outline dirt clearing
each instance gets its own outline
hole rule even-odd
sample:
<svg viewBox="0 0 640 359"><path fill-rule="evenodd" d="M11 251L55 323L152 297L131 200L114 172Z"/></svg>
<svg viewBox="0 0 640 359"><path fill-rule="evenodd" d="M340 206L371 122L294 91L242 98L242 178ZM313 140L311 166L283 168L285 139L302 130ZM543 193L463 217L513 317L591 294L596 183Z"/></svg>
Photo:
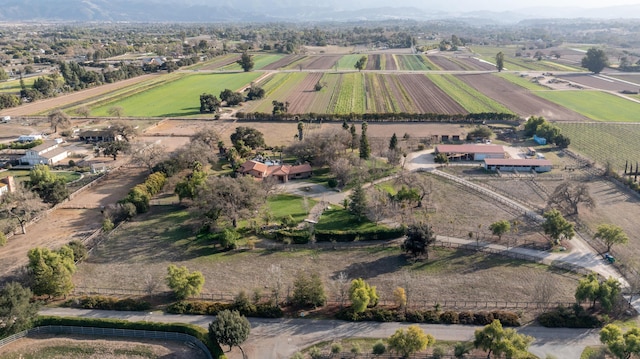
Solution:
<svg viewBox="0 0 640 359"><path fill-rule="evenodd" d="M37 247L58 248L72 240L84 238L100 227L102 222L102 216L100 207L115 203L123 198L134 185L143 182L146 174L145 170L141 168L126 168L109 174L106 179L93 187L79 194L70 201L65 203L59 208L50 213L40 221L28 227L26 235L18 234L9 239L5 246L0 247L0 256L2 263L0 270L0 278L7 278L16 273L22 265L27 264L27 254L30 249Z"/></svg>
<svg viewBox="0 0 640 359"><path fill-rule="evenodd" d="M165 359L205 359L204 354L198 349L192 348L179 342L143 339L133 340L116 338L102 339L97 337L85 336L36 335L32 337L24 338L0 348L0 357L7 359L28 359L32 358L45 359L73 359L77 358L116 359L160 358Z"/></svg>

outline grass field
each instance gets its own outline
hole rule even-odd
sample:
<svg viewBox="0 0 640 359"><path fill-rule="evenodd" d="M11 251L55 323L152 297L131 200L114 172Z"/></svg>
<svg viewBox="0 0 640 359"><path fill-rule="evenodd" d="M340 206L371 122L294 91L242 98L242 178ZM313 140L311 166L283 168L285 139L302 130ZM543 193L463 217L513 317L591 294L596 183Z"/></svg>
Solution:
<svg viewBox="0 0 640 359"><path fill-rule="evenodd" d="M254 65L253 70L259 70L268 65L279 60L286 55L274 54L258 54L253 56ZM229 65L219 68L219 70L224 71L242 71L242 68L236 63L234 63Z"/></svg>
<svg viewBox="0 0 640 359"><path fill-rule="evenodd" d="M304 72L291 72L287 73L278 73L269 77L264 81L259 84L265 91L265 97L261 100L249 103L245 106L244 111L251 112L258 112L271 113L273 108L272 101L275 100L284 102L296 87L304 80L308 73Z"/></svg>
<svg viewBox="0 0 640 359"><path fill-rule="evenodd" d="M199 96L203 93L210 93L218 96L220 92L227 88L235 91L259 77L262 74L255 72L247 73L219 74L194 74L185 76L179 79L124 98L109 102L92 109L92 116L108 116L108 109L113 106L123 107L124 116L135 117L180 117L194 115L199 115Z"/></svg>
<svg viewBox="0 0 640 359"><path fill-rule="evenodd" d="M535 53L535 50L531 50L523 51L517 46L494 47L490 46L474 46L470 49L481 56L480 57L488 61L495 62L495 57L498 52L502 52L505 56L504 65L505 70L516 71L582 71L578 68L564 64L559 64L552 61L545 60L539 61L535 59L527 57L515 57L516 51L529 52Z"/></svg>
<svg viewBox="0 0 640 359"><path fill-rule="evenodd" d="M0 172L0 178L4 178L8 176L13 176L16 181L19 182L30 181L30 171L26 170L9 170L7 171ZM76 172L66 171L56 171L52 172L55 176L63 179L66 183L71 182L80 178L80 174Z"/></svg>
<svg viewBox="0 0 640 359"><path fill-rule="evenodd" d="M20 79L5 81L0 82L0 93L19 93L21 90ZM30 88L38 77L34 76L30 77L24 79L24 85Z"/></svg>
<svg viewBox="0 0 640 359"><path fill-rule="evenodd" d="M599 91L575 90L569 91L543 91L535 92L536 95L572 110L592 119L599 121L610 122L640 122L638 115L640 112L640 104L625 99L611 94Z"/></svg>
<svg viewBox="0 0 640 359"><path fill-rule="evenodd" d="M340 58L337 63L337 69L340 70L355 70L355 65L358 60L364 55L360 54L351 54L349 55L345 55Z"/></svg>
<svg viewBox="0 0 640 359"><path fill-rule="evenodd" d="M427 76L430 80L451 97L469 112L474 113L494 112L499 113L512 113L510 110L492 99L484 95L452 75L433 75L431 74Z"/></svg>
<svg viewBox="0 0 640 359"><path fill-rule="evenodd" d="M315 200L287 194L279 194L269 199L267 204L276 222L286 216L291 215L296 222L301 222L306 218L309 211L317 202Z"/></svg>
<svg viewBox="0 0 640 359"><path fill-rule="evenodd" d="M324 211L316 226L316 230L344 230L348 229L359 230L366 230L376 228L376 224L366 219L360 222L358 222L356 217L347 210L341 207L333 206L331 209Z"/></svg>
<svg viewBox="0 0 640 359"><path fill-rule="evenodd" d="M571 148L603 165L609 162L614 166L614 170L618 171L622 171L626 160L633 162L640 161L640 147L637 140L640 136L640 124L585 123L563 123L559 122L555 124L560 127L562 133L567 135L571 140Z"/></svg>

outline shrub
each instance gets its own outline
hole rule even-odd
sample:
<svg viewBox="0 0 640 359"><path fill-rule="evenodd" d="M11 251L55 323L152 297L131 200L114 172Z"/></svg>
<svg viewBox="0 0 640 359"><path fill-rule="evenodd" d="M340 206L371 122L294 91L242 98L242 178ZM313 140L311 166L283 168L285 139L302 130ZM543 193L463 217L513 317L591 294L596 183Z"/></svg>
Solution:
<svg viewBox="0 0 640 359"><path fill-rule="evenodd" d="M129 311L145 311L151 309L151 304L148 302L143 300L130 298L120 299L111 297L97 296L83 296L75 301L71 300L66 303L66 305L75 306L86 309L110 310Z"/></svg>
<svg viewBox="0 0 640 359"><path fill-rule="evenodd" d="M424 321L424 317L420 311L407 311L405 315L408 322L419 323L423 323Z"/></svg>
<svg viewBox="0 0 640 359"><path fill-rule="evenodd" d="M338 185L338 180L334 178L330 178L327 182L328 187L331 188L336 188Z"/></svg>
<svg viewBox="0 0 640 359"><path fill-rule="evenodd" d="M397 320L396 312L388 309L382 308L373 308L367 310L366 313L370 315L366 315L370 320L380 322L391 322Z"/></svg>
<svg viewBox="0 0 640 359"><path fill-rule="evenodd" d="M474 316L472 312L469 311L459 312L459 324L465 324L470 325L474 324Z"/></svg>
<svg viewBox="0 0 640 359"><path fill-rule="evenodd" d="M7 239L5 233L2 231L0 231L0 247L6 245L7 241Z"/></svg>
<svg viewBox="0 0 640 359"><path fill-rule="evenodd" d="M114 227L114 223L108 218L104 218L102 224L102 230L105 232L110 232Z"/></svg>
<svg viewBox="0 0 640 359"><path fill-rule="evenodd" d="M476 312L478 313L474 313L474 323L472 324L479 325L483 325L481 326L487 325L492 323L494 319L492 314L488 312Z"/></svg>
<svg viewBox="0 0 640 359"><path fill-rule="evenodd" d="M444 358L444 357L446 354L446 350L444 347L440 346L435 346L432 352L432 357L435 359L439 359Z"/></svg>
<svg viewBox="0 0 640 359"><path fill-rule="evenodd" d="M309 350L309 354L311 358L312 359L322 359L323 357L323 356L319 348L317 347L313 347Z"/></svg>
<svg viewBox="0 0 640 359"><path fill-rule="evenodd" d="M375 355L381 355L385 353L386 351L386 347L382 340L379 340L373 345L372 352Z"/></svg>
<svg viewBox="0 0 640 359"><path fill-rule="evenodd" d="M440 316L440 321L445 324L458 324L459 322L459 315L457 312L451 311L444 311Z"/></svg>
<svg viewBox="0 0 640 359"><path fill-rule="evenodd" d="M333 343L331 347L331 352L332 354L336 354L341 353L343 349L341 344L337 343Z"/></svg>
<svg viewBox="0 0 640 359"><path fill-rule="evenodd" d="M603 326L603 321L597 317L586 312L581 306L576 304L571 308L560 306L548 312L542 314L537 318L539 323L543 326L548 327L586 328L595 328Z"/></svg>
<svg viewBox="0 0 640 359"><path fill-rule="evenodd" d="M86 258L87 254L87 249L85 245L81 241L77 240L74 240L68 243L68 247L73 251L74 260L76 261L80 261Z"/></svg>
<svg viewBox="0 0 640 359"><path fill-rule="evenodd" d="M499 320L503 326L508 326L515 327L520 326L520 319L518 315L512 312L502 311L494 311L490 314L492 314L493 318Z"/></svg>

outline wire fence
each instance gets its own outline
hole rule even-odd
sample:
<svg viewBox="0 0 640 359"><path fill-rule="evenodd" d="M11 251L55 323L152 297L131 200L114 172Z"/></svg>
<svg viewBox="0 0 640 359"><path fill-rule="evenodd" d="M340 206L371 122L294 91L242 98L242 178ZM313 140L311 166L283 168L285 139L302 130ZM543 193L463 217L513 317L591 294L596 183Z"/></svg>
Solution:
<svg viewBox="0 0 640 359"><path fill-rule="evenodd" d="M42 326L29 329L0 340L0 348L22 338L43 334L59 334L82 335L108 337L116 337L163 340L169 340L187 343L191 346L195 347L203 352L207 359L213 359L210 351L200 340L190 335L182 333L174 332L140 330L109 328L69 326Z"/></svg>

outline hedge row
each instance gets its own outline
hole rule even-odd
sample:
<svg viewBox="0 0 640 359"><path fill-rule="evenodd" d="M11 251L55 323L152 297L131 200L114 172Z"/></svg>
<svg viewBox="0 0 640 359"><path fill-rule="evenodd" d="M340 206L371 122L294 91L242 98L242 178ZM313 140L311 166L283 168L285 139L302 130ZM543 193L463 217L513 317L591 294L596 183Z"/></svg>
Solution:
<svg viewBox="0 0 640 359"><path fill-rule="evenodd" d="M319 114L315 113L299 114L288 114L290 113L278 114L255 112L246 113L244 112L239 112L235 115L238 119L257 120L277 120L292 121L321 119L327 121L360 120L370 122L464 122L502 121L517 122L521 119L516 114L505 113L483 113L461 114L414 113L366 113L358 114L354 113L344 114Z"/></svg>
<svg viewBox="0 0 640 359"><path fill-rule="evenodd" d="M131 203L136 207L136 211L138 214L148 212L151 198L156 194L160 192L166 181L166 177L164 173L160 172L155 172L148 176L144 183L137 185L130 190L127 196L121 201L122 203L127 202Z"/></svg>
<svg viewBox="0 0 640 359"><path fill-rule="evenodd" d="M137 299L129 298L121 299L112 297L98 296L85 296L75 299L71 299L64 303L66 306L86 309L113 310L126 311L145 311L151 309L151 305L149 302Z"/></svg>
<svg viewBox="0 0 640 359"><path fill-rule="evenodd" d="M375 228L363 230L316 230L314 233L316 241L321 242L328 242L334 240L338 242L347 242L369 240L386 240L395 239L401 237L405 234L405 227L397 227L395 228ZM275 232L275 239L279 240L283 240L287 238L291 239L293 243L300 244L305 244L309 242L310 238L310 233L306 230L279 230Z"/></svg>
<svg viewBox="0 0 640 359"><path fill-rule="evenodd" d="M575 328L596 328L600 327L604 324L602 320L596 316L588 313L585 310L581 305L575 304L571 308L560 306L553 310L542 314L537 319L540 324L545 327L550 327L554 328L558 327Z"/></svg>
<svg viewBox="0 0 640 359"><path fill-rule="evenodd" d="M62 317L40 316L37 320L34 326L58 325L61 326L77 326L90 327L109 328L156 331L185 333L192 336L203 342L209 349L214 358L222 359L226 357L218 343L212 342L209 338L207 330L194 325L181 323L166 323L144 322L132 322L121 320L96 318Z"/></svg>
<svg viewBox="0 0 640 359"><path fill-rule="evenodd" d="M280 307L268 304L236 303L204 302L205 301L180 301L167 306L166 313L177 314L214 315L223 310L236 310L241 314L247 317L276 318L281 318L284 314Z"/></svg>
<svg viewBox="0 0 640 359"><path fill-rule="evenodd" d="M354 313L350 308L346 308L337 313L336 317L343 320L354 321L402 322L437 324L452 324L485 325L489 324L495 319L499 320L503 326L520 326L520 317L515 313L507 311L494 311L490 312L482 311L478 312L464 311L459 312L455 311L415 310L404 311L395 309L383 308L368 308L364 313Z"/></svg>

